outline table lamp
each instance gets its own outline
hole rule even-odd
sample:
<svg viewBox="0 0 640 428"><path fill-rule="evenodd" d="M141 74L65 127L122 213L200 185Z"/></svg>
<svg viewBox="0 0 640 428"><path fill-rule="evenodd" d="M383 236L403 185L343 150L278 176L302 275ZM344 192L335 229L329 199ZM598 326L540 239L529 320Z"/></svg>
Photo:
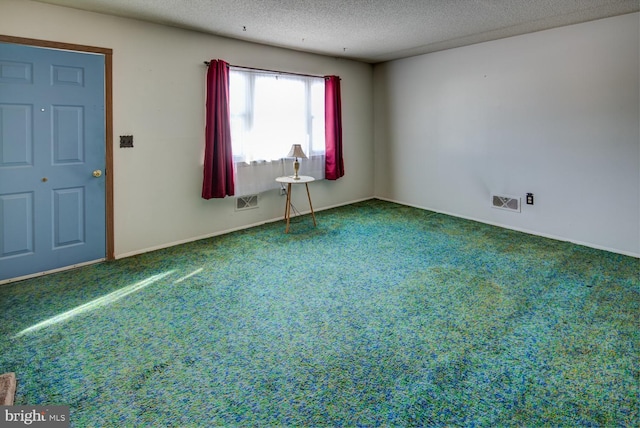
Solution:
<svg viewBox="0 0 640 428"><path fill-rule="evenodd" d="M294 177L292 177L296 180L299 180L300 178L298 174L299 168L299 163L298 158L307 158L307 157L303 151L302 148L300 144L293 144L290 151L287 156L288 157L294 157L295 159L293 165L295 173Z"/></svg>

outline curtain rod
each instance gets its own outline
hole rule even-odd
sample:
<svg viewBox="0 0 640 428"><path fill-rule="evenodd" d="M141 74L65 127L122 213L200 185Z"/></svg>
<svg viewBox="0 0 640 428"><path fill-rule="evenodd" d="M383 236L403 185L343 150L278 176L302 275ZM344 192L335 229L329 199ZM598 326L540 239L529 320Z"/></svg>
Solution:
<svg viewBox="0 0 640 428"><path fill-rule="evenodd" d="M241 66L229 64L229 67L233 67L238 68L250 70L266 72L280 74L285 74L301 76L305 77L324 78L326 77L324 76L323 76L307 74L291 72L278 71L274 70L254 68L251 67ZM210 61L204 61L204 64L208 66L210 65Z"/></svg>

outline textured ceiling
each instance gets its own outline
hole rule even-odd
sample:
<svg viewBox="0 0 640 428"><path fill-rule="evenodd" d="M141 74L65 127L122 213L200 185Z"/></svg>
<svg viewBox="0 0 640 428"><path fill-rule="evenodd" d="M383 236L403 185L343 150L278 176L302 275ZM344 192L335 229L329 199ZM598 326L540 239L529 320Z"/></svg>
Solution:
<svg viewBox="0 0 640 428"><path fill-rule="evenodd" d="M150 21L253 42L374 63L442 50L570 24L629 13L640 10L640 0L36 0L41 2Z"/></svg>

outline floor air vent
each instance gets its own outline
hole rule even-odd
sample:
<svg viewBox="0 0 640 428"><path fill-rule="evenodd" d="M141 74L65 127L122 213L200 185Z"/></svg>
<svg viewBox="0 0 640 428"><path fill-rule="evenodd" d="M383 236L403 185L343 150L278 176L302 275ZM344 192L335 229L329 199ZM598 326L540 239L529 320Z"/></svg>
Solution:
<svg viewBox="0 0 640 428"><path fill-rule="evenodd" d="M244 210L258 208L258 195L249 195L236 198L236 210Z"/></svg>
<svg viewBox="0 0 640 428"><path fill-rule="evenodd" d="M519 212L521 211L520 207L521 203L520 202L520 198L511 196L497 195L492 195L492 207L506 210L515 212Z"/></svg>

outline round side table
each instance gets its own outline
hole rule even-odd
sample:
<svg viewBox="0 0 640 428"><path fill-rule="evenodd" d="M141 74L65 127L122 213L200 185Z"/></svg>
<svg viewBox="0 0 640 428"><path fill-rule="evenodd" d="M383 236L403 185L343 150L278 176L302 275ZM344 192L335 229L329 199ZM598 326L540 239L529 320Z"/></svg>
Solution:
<svg viewBox="0 0 640 428"><path fill-rule="evenodd" d="M308 176L299 176L298 180L292 176L284 176L276 178L276 181L280 183L287 183L287 196L285 210L285 214L284 218L286 222L286 226L285 233L288 233L290 225L291 209L292 206L291 201L291 192L293 184L305 184L307 194L312 217L314 226L317 226L315 216L313 209L310 195L309 190L308 183L315 181L315 178Z"/></svg>

